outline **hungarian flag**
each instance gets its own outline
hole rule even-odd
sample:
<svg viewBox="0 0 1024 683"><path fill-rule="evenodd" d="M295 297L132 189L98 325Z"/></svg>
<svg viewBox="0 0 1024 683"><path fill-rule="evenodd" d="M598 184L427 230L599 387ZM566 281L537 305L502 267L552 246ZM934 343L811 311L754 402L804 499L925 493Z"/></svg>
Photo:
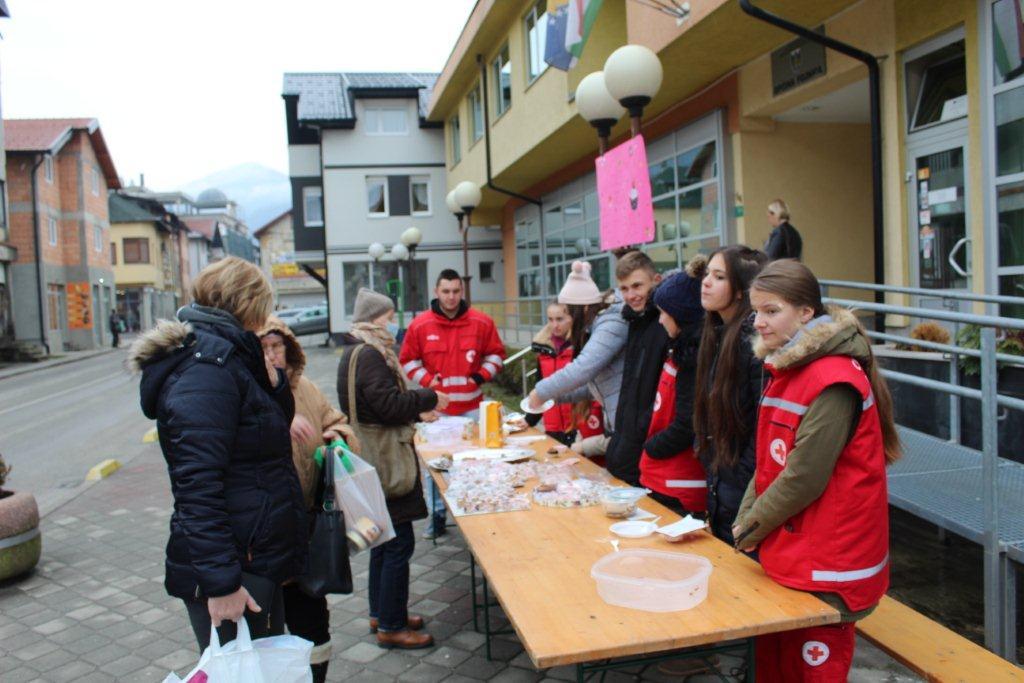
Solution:
<svg viewBox="0 0 1024 683"><path fill-rule="evenodd" d="M602 4L602 0L569 0L564 47L573 56L569 68L574 68L580 57Z"/></svg>

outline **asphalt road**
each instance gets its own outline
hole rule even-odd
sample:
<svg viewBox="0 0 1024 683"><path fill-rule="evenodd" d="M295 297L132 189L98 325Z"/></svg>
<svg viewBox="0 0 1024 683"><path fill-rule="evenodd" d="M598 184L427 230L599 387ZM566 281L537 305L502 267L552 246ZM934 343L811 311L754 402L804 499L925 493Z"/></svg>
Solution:
<svg viewBox="0 0 1024 683"><path fill-rule="evenodd" d="M32 492L36 497L42 514L47 514L83 490L85 476L92 466L110 457L124 464L147 449L159 449L157 443L143 443L143 437L156 424L143 416L139 406L138 379L124 368L128 349L123 348L115 352L55 367L46 368L0 380L0 452L12 469L5 488ZM325 335L302 337L307 357L307 373L336 405L335 378L337 359L334 350L319 346Z"/></svg>

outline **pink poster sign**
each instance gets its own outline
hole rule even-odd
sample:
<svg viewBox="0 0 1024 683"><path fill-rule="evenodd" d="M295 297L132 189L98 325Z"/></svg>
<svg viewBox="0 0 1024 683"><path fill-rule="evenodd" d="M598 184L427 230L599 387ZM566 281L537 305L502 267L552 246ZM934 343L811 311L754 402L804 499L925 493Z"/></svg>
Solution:
<svg viewBox="0 0 1024 683"><path fill-rule="evenodd" d="M607 152L595 161L600 215L600 241L602 250L649 242L655 237L655 225L645 144L642 136L636 136Z"/></svg>

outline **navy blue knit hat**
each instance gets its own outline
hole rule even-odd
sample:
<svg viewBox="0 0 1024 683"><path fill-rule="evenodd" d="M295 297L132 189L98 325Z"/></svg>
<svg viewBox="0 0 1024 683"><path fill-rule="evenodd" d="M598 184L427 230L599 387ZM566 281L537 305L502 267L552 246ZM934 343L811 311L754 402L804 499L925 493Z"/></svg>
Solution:
<svg viewBox="0 0 1024 683"><path fill-rule="evenodd" d="M672 317L677 325L681 326L701 320L704 313L700 297L701 282L706 272L707 258L703 255L697 255L687 265L685 271L677 273L662 281L655 291L653 297L653 303Z"/></svg>

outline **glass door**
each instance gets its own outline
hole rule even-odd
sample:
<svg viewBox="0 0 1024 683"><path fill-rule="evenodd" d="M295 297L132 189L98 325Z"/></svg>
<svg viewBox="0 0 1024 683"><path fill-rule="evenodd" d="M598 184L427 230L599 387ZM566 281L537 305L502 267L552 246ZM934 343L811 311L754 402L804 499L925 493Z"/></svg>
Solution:
<svg viewBox="0 0 1024 683"><path fill-rule="evenodd" d="M916 154L913 163L914 211L909 224L916 227L917 243L916 255L919 287L929 289L964 289L968 287L970 274L970 239L966 232L965 195L964 146L956 146Z"/></svg>

